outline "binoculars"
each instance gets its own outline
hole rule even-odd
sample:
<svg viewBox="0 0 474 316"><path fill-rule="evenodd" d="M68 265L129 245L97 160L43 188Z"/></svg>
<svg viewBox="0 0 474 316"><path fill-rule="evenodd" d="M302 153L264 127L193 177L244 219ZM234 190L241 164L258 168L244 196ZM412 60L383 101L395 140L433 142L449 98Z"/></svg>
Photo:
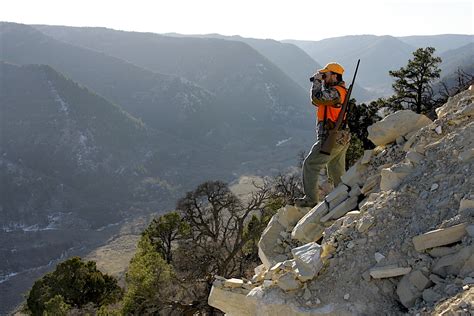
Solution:
<svg viewBox="0 0 474 316"><path fill-rule="evenodd" d="M310 82L313 82L314 80L314 76L313 76L309 78ZM326 75L324 72L322 75L322 76L323 81L326 77Z"/></svg>

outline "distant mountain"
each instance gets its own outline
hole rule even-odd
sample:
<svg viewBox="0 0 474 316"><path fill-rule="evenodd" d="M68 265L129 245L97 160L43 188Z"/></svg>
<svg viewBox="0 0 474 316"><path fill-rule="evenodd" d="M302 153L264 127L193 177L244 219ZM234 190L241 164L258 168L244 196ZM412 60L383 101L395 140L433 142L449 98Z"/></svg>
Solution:
<svg viewBox="0 0 474 316"><path fill-rule="evenodd" d="M450 34L445 34L441 35L421 36L416 36L396 37L400 40L416 48L425 47L430 46L435 48L438 54L442 54L447 51L461 47L474 42L474 35Z"/></svg>
<svg viewBox="0 0 474 316"><path fill-rule="evenodd" d="M45 64L50 65L70 78L86 86L98 94L119 105L128 112L141 119L152 127L164 131L176 134L201 135L208 131L203 129L202 124L198 124L196 118L200 116L206 122L210 117L209 113L213 113L211 106L215 105L214 98L210 92L193 84L174 76L164 75L149 71L120 59L87 49L75 46L59 41L47 36L30 26L11 23L0 23L0 33L2 44L0 52L0 59L19 64Z"/></svg>
<svg viewBox="0 0 474 316"><path fill-rule="evenodd" d="M183 35L176 33L163 34L163 35L183 38L184 37L211 38L217 38L227 40L237 41L246 43L268 59L282 70L292 79L307 91L311 85L308 79L314 72L314 71L323 67L315 61L304 51L295 45L287 43L283 43L272 39L263 39L247 38L239 36L226 36L218 34L190 35Z"/></svg>
<svg viewBox="0 0 474 316"><path fill-rule="evenodd" d="M440 55L443 61L441 65L442 73L445 75L456 72L460 68L469 73L474 74L474 41L468 44L458 48L449 50Z"/></svg>
<svg viewBox="0 0 474 316"><path fill-rule="evenodd" d="M52 192L74 192L87 196L90 202L113 200L119 202L131 197L129 192L135 169L144 162L145 151L149 145L149 133L143 124L113 104L60 75L52 67L39 65L19 66L0 62L0 93L2 125L1 130L0 157L4 160L2 171L7 178L10 173L25 168L43 176L41 190L47 190L53 182ZM0 225L8 227L10 222L21 222L26 225L39 224L48 219L41 212L59 211L68 208L61 204L53 206L48 198L51 194L38 195L39 200L30 200L24 186L7 186L12 183L2 183L2 193L9 192L1 202L4 213L0 220ZM24 212L16 212L20 208Z"/></svg>
<svg viewBox="0 0 474 316"><path fill-rule="evenodd" d="M474 76L474 43L470 43L462 47L444 52L440 57L442 58L443 62L441 66L442 71L440 80L433 85L433 89L435 93L441 92L445 92L445 87L451 90L459 84L459 76L458 72L460 69L463 75ZM467 80L467 78L463 76L463 80Z"/></svg>
<svg viewBox="0 0 474 316"><path fill-rule="evenodd" d="M303 118L308 111L308 103L307 92L302 89L277 67L245 43L211 38L178 38L149 33L125 32L102 28L75 28L69 27L35 26L40 30L51 36L66 42L96 50L128 61L141 67L154 71L183 77L196 83L212 92L216 97L220 106L225 108L226 114L231 113L237 119L242 116L261 122L269 118L273 121L283 123L290 120Z"/></svg>
<svg viewBox="0 0 474 316"><path fill-rule="evenodd" d="M245 42L271 61L281 69L303 88L307 91L311 88L309 77L313 75L315 71L323 67L300 48L293 44L280 42L270 39L261 39L247 38L239 36L225 36L217 34L207 34L205 35L192 35L195 37L199 37L203 38L207 37L216 38ZM375 97L369 92L356 83L353 92L353 97L362 102L371 100ZM182 37L184 36L176 33L171 33L170 36L175 36Z"/></svg>

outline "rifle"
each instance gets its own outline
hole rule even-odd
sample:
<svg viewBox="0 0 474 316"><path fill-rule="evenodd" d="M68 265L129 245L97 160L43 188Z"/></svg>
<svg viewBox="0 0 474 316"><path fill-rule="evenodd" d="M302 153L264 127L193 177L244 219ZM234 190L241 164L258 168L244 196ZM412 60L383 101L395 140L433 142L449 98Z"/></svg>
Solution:
<svg viewBox="0 0 474 316"><path fill-rule="evenodd" d="M337 133L341 127L348 111L348 105L353 87L359 66L360 58L357 63L356 69L353 78L352 82L349 88L342 106L341 110L334 128L328 131L328 136L326 140L322 145L320 149L320 153L330 155L333 148L336 142L337 137Z"/></svg>

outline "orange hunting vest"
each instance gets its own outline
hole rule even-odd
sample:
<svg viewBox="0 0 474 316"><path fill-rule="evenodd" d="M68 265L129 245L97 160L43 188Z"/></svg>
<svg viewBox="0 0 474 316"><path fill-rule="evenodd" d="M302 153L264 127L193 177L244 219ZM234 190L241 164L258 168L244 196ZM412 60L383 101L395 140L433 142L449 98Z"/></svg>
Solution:
<svg viewBox="0 0 474 316"><path fill-rule="evenodd" d="M345 87L339 85L335 85L334 88L336 88L340 95L340 107L335 107L327 105L322 104L318 104L318 102L314 102L312 103L319 107L318 108L317 112L318 122L325 121L327 118L327 120L331 120L332 122L336 122L337 120L346 96L347 95L347 91Z"/></svg>

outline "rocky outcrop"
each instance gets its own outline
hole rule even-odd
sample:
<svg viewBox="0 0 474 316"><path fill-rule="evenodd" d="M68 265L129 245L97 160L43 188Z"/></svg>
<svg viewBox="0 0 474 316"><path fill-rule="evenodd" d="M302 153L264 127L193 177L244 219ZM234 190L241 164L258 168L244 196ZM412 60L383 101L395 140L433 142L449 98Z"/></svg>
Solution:
<svg viewBox="0 0 474 316"><path fill-rule="evenodd" d="M258 251L259 257L266 268L268 269L277 263L288 259L289 254L293 245L289 237L295 225L303 216L308 209L303 207L302 209L289 205L277 211L277 214L273 216L263 233L258 244Z"/></svg>
<svg viewBox="0 0 474 316"><path fill-rule="evenodd" d="M285 314L298 315L347 314L356 315L395 314L446 309L445 302L456 302L456 310L464 313L474 307L471 288L474 284L474 199L472 169L474 161L471 154L474 142L474 124L472 108L474 97L472 91L465 91L449 100L445 105L437 110L439 117L433 122L404 110L388 117L370 131L375 143L382 144L365 154L342 178L342 183L326 196L324 200L313 208L296 210L288 206L280 210L270 222L259 243L259 254L264 264L255 270L256 274L245 286L251 291L241 296L241 303L250 300L248 306L235 309L225 303L225 293L235 289L224 288L216 281L215 287L221 289L219 303L214 303L217 296L211 292L210 303L231 315L281 315Z"/></svg>
<svg viewBox="0 0 474 316"><path fill-rule="evenodd" d="M385 145L395 141L398 137L406 135L411 132L415 131L433 122L424 115L416 113L410 110L402 110L387 116L382 120L374 124L368 128L368 138L376 145Z"/></svg>

